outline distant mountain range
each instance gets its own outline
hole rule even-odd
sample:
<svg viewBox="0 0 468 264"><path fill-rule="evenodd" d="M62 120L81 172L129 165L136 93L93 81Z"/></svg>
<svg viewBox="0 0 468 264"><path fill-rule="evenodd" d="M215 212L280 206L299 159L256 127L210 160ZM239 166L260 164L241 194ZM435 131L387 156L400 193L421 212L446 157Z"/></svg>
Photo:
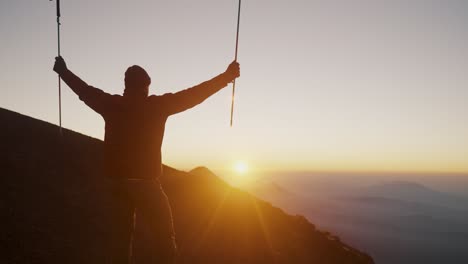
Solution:
<svg viewBox="0 0 468 264"><path fill-rule="evenodd" d="M391 181L389 182L380 184L376 184L362 190L367 196L376 196L397 199L422 203L428 203L441 206L444 206L455 209L468 209L466 205L468 201L465 197L461 197L433 190L421 184L413 182L403 181Z"/></svg>
<svg viewBox="0 0 468 264"><path fill-rule="evenodd" d="M265 200L271 201L280 206L289 213L302 214L321 228L325 228L337 234L353 245L362 249L371 254L377 263L388 264L398 263L403 264L421 263L430 264L442 263L461 264L468 263L468 248L466 244L468 237L468 199L463 196L434 190L416 182L397 180L389 180L381 175L366 178L353 175L333 175L329 177L319 177L315 175L295 177L286 174L281 177L266 177L255 184L264 186L250 186L246 189ZM276 190L287 188L288 195ZM272 184L279 187L271 188ZM375 183L377 177L380 183Z"/></svg>
<svg viewBox="0 0 468 264"><path fill-rule="evenodd" d="M3 125L0 131L1 148L0 155L0 216L3 229L0 235L0 263L100 263L107 263L106 253L116 237L111 231L116 205L107 188L110 180L101 176L102 152L102 141L64 129L63 137L59 135L57 126L9 111L0 109L0 121ZM244 191L231 187L203 166L188 173L165 166L161 181L170 199L173 211L178 244L180 251L180 263L357 263L374 263L371 257L341 241L336 235L318 229L302 216L287 214L282 210ZM136 230L139 241L149 241L143 224ZM151 247L144 248L145 243L138 243L142 250L159 250ZM277 191L283 192L280 187L276 186ZM343 219L334 219L338 222Z"/></svg>

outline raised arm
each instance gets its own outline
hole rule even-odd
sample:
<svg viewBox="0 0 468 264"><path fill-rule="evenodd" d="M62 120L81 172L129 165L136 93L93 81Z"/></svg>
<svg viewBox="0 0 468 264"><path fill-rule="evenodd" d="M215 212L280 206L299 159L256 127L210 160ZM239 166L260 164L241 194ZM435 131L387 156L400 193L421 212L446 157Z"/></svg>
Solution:
<svg viewBox="0 0 468 264"><path fill-rule="evenodd" d="M101 90L94 87L90 86L80 78L67 68L66 64L63 58L60 56L55 58L55 62L53 70L59 74L61 78L79 97L86 104L95 111L101 114L105 111L106 107L111 96Z"/></svg>
<svg viewBox="0 0 468 264"><path fill-rule="evenodd" d="M201 103L209 97L225 87L231 82L235 79L240 76L240 68L239 64L235 61L230 64L225 72L211 79L193 87L181 91L174 94L166 94L161 97L164 99L164 106L168 113L170 115L182 112L195 106Z"/></svg>
<svg viewBox="0 0 468 264"><path fill-rule="evenodd" d="M81 79L68 69L64 60L61 56L55 58L55 62L53 70L58 73L63 81L79 96L84 92L88 86L88 84Z"/></svg>

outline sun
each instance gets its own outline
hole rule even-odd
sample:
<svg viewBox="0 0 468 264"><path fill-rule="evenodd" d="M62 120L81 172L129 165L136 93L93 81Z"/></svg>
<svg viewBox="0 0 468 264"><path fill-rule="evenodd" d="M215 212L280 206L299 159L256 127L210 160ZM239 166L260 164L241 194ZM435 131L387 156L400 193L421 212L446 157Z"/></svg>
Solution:
<svg viewBox="0 0 468 264"><path fill-rule="evenodd" d="M237 161L234 165L234 171L239 174L245 174L249 171L249 167L247 162L243 161Z"/></svg>

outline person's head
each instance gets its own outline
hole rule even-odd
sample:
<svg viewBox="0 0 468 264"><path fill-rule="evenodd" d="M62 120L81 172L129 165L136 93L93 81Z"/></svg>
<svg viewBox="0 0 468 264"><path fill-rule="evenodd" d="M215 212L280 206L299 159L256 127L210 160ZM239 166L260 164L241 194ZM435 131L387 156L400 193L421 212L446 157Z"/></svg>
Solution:
<svg viewBox="0 0 468 264"><path fill-rule="evenodd" d="M138 96L136 97L144 96L144 97L148 96L149 90L149 86L151 83L151 79L145 70L141 67L137 65L133 65L126 70L125 75L125 85L124 96Z"/></svg>

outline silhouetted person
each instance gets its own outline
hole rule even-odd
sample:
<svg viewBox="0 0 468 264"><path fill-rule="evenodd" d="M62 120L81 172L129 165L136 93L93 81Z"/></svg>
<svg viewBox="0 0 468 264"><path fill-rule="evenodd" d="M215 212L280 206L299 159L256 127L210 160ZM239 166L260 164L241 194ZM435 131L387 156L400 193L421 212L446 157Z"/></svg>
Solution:
<svg viewBox="0 0 468 264"><path fill-rule="evenodd" d="M56 57L54 69L83 102L103 117L105 121L105 137L104 142L106 175L112 179L113 188L119 203L119 217L115 220L119 229L114 231L121 236L113 250L111 263L130 263L132 258L132 236L134 229L134 217L135 211L149 223L155 243L155 252L162 253L154 257L154 263L173 263L176 255L176 245L170 205L158 179L162 173L161 150L166 121L169 116L182 112L199 104L241 75L238 62L232 62L225 72L210 80L188 89L175 93L168 93L161 96L153 95L148 96L151 79L144 69L136 65L129 67L125 73L125 89L123 95L111 95L87 84L68 69L62 57Z"/></svg>

